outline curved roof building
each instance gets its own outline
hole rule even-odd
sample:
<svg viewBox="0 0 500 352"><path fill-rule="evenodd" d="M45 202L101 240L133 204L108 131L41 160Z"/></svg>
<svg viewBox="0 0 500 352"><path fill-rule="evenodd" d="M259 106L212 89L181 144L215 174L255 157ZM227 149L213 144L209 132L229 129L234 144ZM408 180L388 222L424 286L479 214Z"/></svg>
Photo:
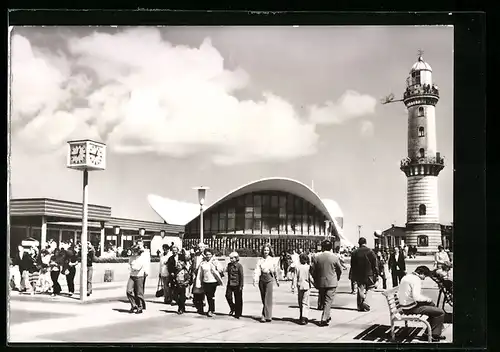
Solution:
<svg viewBox="0 0 500 352"><path fill-rule="evenodd" d="M327 236L332 236L350 246L350 242L343 236L343 214L338 204L333 200L320 198L318 194L306 185L298 181L288 178L275 177L261 179L244 185L226 194L205 208L203 214L204 238L211 240L216 240L221 237L242 239L254 241L242 243L243 247L256 247L262 244L263 240L277 243L276 249L293 245L289 240L299 240L298 246L306 248L316 248L316 244ZM185 240L191 240L195 242L200 236L199 230L200 226L199 205L180 202L149 194L148 201L153 210L169 224L185 225ZM326 219L330 225L325 231Z"/></svg>

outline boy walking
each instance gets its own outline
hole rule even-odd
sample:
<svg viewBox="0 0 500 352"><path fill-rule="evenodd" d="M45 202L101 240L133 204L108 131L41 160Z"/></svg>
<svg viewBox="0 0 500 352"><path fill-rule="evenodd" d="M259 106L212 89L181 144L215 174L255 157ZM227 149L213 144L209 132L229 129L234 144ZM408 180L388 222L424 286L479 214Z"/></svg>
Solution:
<svg viewBox="0 0 500 352"><path fill-rule="evenodd" d="M302 326L308 324L308 319L310 304L311 275L310 270L309 259L308 254L302 253L299 258L300 264L296 267L297 283L298 301L300 313L299 322Z"/></svg>

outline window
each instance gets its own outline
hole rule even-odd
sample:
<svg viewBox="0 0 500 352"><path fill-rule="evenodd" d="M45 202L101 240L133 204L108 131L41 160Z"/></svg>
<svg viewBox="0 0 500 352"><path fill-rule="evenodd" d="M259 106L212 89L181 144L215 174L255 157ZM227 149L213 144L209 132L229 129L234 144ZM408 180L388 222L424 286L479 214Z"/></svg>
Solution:
<svg viewBox="0 0 500 352"><path fill-rule="evenodd" d="M425 150L422 148L419 149L420 158L424 158L425 156Z"/></svg>
<svg viewBox="0 0 500 352"><path fill-rule="evenodd" d="M417 239L418 245L420 247L427 247L428 245L428 236L424 235L419 235Z"/></svg>
<svg viewBox="0 0 500 352"><path fill-rule="evenodd" d="M419 108L418 106L418 115L419 117L424 116L424 107L420 106Z"/></svg>
<svg viewBox="0 0 500 352"><path fill-rule="evenodd" d="M419 137L424 137L424 127L420 126L418 130L419 134Z"/></svg>
<svg viewBox="0 0 500 352"><path fill-rule="evenodd" d="M419 207L419 215L426 215L426 206L424 204L420 204Z"/></svg>

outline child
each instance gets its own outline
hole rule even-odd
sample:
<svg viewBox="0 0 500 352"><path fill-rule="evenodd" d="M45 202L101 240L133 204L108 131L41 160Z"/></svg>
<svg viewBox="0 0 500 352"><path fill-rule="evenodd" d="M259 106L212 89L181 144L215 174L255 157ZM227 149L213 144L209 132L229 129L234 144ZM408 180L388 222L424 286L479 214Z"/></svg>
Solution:
<svg viewBox="0 0 500 352"><path fill-rule="evenodd" d="M307 254L302 253L299 258L300 263L296 269L297 275L298 301L300 312L299 322L302 326L308 324L308 318L310 303L310 296L311 282L312 280L310 272L309 258Z"/></svg>
<svg viewBox="0 0 500 352"><path fill-rule="evenodd" d="M243 303L242 296L244 279L243 268L239 261L239 256L237 252L233 252L229 255L230 261L227 266L228 280L226 291L226 298L228 303L230 307L230 311L229 315L233 315L237 319L241 318L242 312L242 305ZM234 295L234 303L233 300L233 293Z"/></svg>
<svg viewBox="0 0 500 352"><path fill-rule="evenodd" d="M190 285L191 278L186 261L185 256L179 256L179 260L177 261L176 268L174 283L175 299L178 305L178 315L185 313L186 289Z"/></svg>

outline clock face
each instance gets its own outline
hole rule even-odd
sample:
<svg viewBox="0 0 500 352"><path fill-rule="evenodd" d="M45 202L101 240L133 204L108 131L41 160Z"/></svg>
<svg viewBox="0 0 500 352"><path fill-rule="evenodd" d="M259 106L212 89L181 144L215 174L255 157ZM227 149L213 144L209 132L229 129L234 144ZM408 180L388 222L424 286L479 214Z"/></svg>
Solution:
<svg viewBox="0 0 500 352"><path fill-rule="evenodd" d="M81 164L85 162L85 157L86 149L85 144L76 144L71 146L70 153L70 163L73 164Z"/></svg>
<svg viewBox="0 0 500 352"><path fill-rule="evenodd" d="M97 166L101 165L103 163L104 155L104 149L103 147L92 144L90 144L89 149L89 158L90 164Z"/></svg>

